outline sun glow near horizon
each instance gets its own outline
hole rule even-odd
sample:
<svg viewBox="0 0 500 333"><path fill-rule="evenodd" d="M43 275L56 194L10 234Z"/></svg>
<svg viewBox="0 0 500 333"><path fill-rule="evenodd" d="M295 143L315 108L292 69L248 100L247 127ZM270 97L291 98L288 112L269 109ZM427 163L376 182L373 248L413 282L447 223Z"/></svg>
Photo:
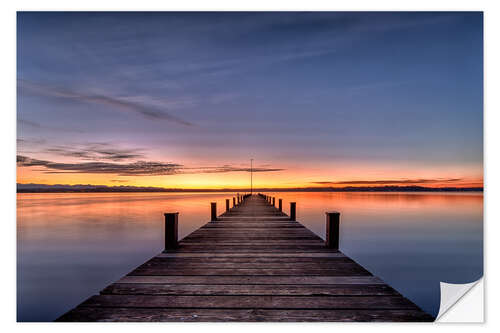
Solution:
<svg viewBox="0 0 500 333"><path fill-rule="evenodd" d="M467 188L478 187L483 187L483 180L479 172L461 173L441 174L434 172L403 173L403 171L382 173L378 171L371 174L361 171L357 173L352 171L346 172L326 170L310 170L304 169L296 172L292 169L285 169L280 171L268 172L253 172L253 188L323 188L396 186L421 186L434 188L447 187ZM32 167L18 166L17 177L17 182L23 184L32 183L36 184L53 185L57 184L72 185L86 184L93 185L118 186L157 187L177 189L207 189L250 188L250 172L246 171L211 172L195 174L191 173L147 176L147 175L136 176L113 174L93 174L67 172L51 173L50 170L38 167Z"/></svg>

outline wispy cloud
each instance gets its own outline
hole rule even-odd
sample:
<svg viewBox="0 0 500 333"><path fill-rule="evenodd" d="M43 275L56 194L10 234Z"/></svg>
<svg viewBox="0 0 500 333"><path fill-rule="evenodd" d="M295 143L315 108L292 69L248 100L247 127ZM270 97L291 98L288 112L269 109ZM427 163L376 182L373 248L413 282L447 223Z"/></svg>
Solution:
<svg viewBox="0 0 500 333"><path fill-rule="evenodd" d="M94 103L107 106L111 106L114 109L122 111L132 112L154 120L166 120L187 126L192 126L193 124L168 113L153 106L146 105L142 103L130 101L125 98L120 98L111 96L94 94L88 94L81 92L72 91L67 89L57 88L47 85L32 82L21 79L17 79L17 85L21 92L33 94L41 96L61 98L72 99L81 102Z"/></svg>
<svg viewBox="0 0 500 333"><path fill-rule="evenodd" d="M155 176L164 175L187 174L218 173L241 172L250 172L250 168L235 167L228 165L212 167L187 167L181 164L168 162L140 161L125 163L97 162L63 163L37 159L32 158L22 155L17 155L17 165L24 167L45 167L44 173L77 173L100 174L113 174L121 176ZM254 168L252 172L273 172L285 170L277 168L261 168Z"/></svg>
<svg viewBox="0 0 500 333"><path fill-rule="evenodd" d="M46 152L53 153L63 156L74 157L86 160L100 161L103 160L119 161L142 158L145 156L141 153L141 149L135 149L117 148L113 147L109 144L103 143L92 143L94 144L84 145L80 147L60 146L53 147L46 149Z"/></svg>
<svg viewBox="0 0 500 333"><path fill-rule="evenodd" d="M189 168L185 168L185 173L217 173L240 172L272 172L283 171L286 169L279 168L261 167L257 167L252 169L248 167L239 167L227 165L222 166L211 167Z"/></svg>
<svg viewBox="0 0 500 333"><path fill-rule="evenodd" d="M62 127L46 125L30 120L29 120L22 118L18 118L17 120L18 124L19 124L39 129L46 129L64 132L70 132L83 133L84 131L78 129Z"/></svg>

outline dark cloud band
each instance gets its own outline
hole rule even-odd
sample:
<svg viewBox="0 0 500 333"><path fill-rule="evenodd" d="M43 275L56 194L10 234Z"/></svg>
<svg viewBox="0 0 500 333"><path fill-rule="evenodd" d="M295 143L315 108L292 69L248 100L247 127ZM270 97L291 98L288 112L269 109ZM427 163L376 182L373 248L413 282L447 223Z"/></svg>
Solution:
<svg viewBox="0 0 500 333"><path fill-rule="evenodd" d="M250 172L250 168L235 167L227 165L219 167L210 167L188 168L181 164L146 161L140 161L129 163L93 162L69 163L62 163L36 159L21 155L17 155L17 162L18 166L27 167L45 167L45 173L77 173L100 174L113 174L121 176L156 176L163 175L186 174L218 173L239 172ZM260 168L251 169L255 172L275 172L285 170L276 168Z"/></svg>
<svg viewBox="0 0 500 333"><path fill-rule="evenodd" d="M458 182L462 180L461 178L452 178L442 179L438 178L436 179L410 179L388 180L364 180L342 181L338 182L330 181L324 181L312 182L313 184L324 185L372 185L395 184L418 184L441 183L451 183Z"/></svg>

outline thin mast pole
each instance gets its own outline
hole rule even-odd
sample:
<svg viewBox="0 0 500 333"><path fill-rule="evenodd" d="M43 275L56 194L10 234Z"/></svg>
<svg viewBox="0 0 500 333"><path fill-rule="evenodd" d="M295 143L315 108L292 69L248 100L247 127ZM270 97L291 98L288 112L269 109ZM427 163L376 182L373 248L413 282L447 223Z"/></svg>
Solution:
<svg viewBox="0 0 500 333"><path fill-rule="evenodd" d="M251 195L253 192L253 159L251 159Z"/></svg>

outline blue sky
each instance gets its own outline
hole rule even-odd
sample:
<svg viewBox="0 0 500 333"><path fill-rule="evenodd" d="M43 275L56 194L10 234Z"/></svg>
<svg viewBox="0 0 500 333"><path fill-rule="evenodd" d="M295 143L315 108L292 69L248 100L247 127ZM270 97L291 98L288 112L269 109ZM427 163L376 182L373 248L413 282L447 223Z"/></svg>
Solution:
<svg viewBox="0 0 500 333"><path fill-rule="evenodd" d="M135 177L108 175L98 178L73 169L55 171L49 166L20 165L30 170L19 174L17 180L47 183L88 181L109 183L115 178L137 185L184 186L187 174L199 180L215 177L210 183L239 184L242 172L237 169L253 157L263 169L261 183L279 186L302 185L308 182L389 179L439 179L482 180L483 100L483 13L378 12L196 13L52 13L20 12L18 16L18 154L42 161L71 163L102 162L102 157L74 154L101 145L116 152L134 152L133 157L115 160L108 163L168 162L199 170L231 166L235 171L193 174L181 170L173 174Z"/></svg>

